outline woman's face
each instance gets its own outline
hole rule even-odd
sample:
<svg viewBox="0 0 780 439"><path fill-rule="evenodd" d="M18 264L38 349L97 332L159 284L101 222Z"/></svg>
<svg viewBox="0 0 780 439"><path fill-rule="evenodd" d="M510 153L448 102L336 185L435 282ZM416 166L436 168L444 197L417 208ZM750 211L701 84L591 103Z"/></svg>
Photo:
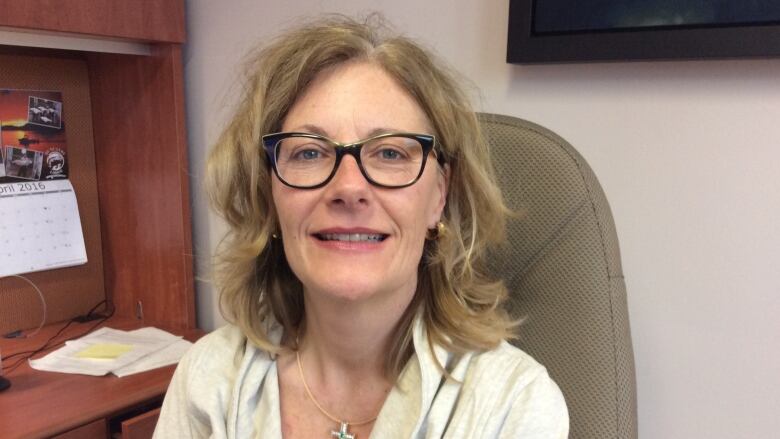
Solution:
<svg viewBox="0 0 780 439"><path fill-rule="evenodd" d="M346 154L332 180L320 189L296 189L283 185L276 176L272 177L272 195L279 218L286 257L293 271L303 284L307 294L347 301L376 300L391 301L403 307L411 300L417 284L417 268L421 258L427 229L434 228L441 215L446 199L446 176L433 157L429 157L422 176L416 183L406 188L392 189L373 186L362 175L354 158ZM384 132L433 133L423 111L401 87L379 67L369 63L361 62L341 65L321 72L294 104L283 123L282 130L320 134L339 142L353 142Z"/></svg>

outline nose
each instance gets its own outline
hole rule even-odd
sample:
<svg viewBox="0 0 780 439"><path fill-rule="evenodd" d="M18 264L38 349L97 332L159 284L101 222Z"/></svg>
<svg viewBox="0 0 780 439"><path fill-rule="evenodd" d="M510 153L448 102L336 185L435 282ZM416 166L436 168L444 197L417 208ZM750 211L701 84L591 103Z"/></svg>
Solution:
<svg viewBox="0 0 780 439"><path fill-rule="evenodd" d="M370 191L370 184L362 174L355 158L350 155L345 155L342 160L332 179L325 187L327 192L328 202L332 204L353 207L367 204Z"/></svg>

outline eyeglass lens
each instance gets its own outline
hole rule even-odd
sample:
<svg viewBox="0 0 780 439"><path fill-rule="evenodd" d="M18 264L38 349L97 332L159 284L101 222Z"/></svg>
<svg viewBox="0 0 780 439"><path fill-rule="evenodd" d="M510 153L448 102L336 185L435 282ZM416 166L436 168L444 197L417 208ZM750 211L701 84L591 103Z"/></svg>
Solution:
<svg viewBox="0 0 780 439"><path fill-rule="evenodd" d="M388 186L402 186L410 183L417 178L423 165L423 147L417 139L405 137L388 136L369 140L363 144L360 154L360 160L366 174L376 183ZM291 185L300 186L314 186L322 183L330 176L336 164L336 145L324 139L305 137L289 137L279 141L276 146L276 166L281 178Z"/></svg>

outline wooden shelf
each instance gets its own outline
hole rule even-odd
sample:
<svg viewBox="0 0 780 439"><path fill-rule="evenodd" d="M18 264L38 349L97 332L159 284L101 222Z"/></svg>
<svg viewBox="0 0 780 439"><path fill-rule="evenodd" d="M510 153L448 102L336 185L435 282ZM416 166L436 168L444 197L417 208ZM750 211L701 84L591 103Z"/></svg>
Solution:
<svg viewBox="0 0 780 439"><path fill-rule="evenodd" d="M57 0L0 0L0 26L39 31L59 32L160 43L181 43L185 42L184 3L180 0L138 0L128 1L106 0L69 0L65 2Z"/></svg>

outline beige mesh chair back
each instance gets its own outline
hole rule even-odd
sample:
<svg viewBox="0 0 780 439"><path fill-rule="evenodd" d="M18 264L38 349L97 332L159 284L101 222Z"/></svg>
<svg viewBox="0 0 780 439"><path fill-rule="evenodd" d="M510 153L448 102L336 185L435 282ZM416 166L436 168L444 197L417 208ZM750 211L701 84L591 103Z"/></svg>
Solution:
<svg viewBox="0 0 780 439"><path fill-rule="evenodd" d="M507 245L490 260L496 275L505 280L512 296L508 305L512 314L525 319L515 344L545 365L564 393L570 413L572 439L637 438L635 374L627 310L626 294L615 227L606 198L592 170L568 142L545 128L523 120L502 115L480 114L482 126L489 143L500 185L509 207L525 213L523 217L510 220L508 226Z"/></svg>

